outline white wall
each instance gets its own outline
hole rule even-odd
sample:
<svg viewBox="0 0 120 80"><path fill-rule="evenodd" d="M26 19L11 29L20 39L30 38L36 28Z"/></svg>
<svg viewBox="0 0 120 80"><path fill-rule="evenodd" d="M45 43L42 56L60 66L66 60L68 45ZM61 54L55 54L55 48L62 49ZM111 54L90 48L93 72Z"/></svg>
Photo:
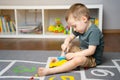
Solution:
<svg viewBox="0 0 120 80"><path fill-rule="evenodd" d="M0 5L63 5L70 4L70 5L74 3L80 2L86 4L103 4L104 13L103 14L103 29L120 29L120 20L119 22L120 18L120 11L119 7L120 3L120 0L0 0Z"/></svg>
<svg viewBox="0 0 120 80"><path fill-rule="evenodd" d="M99 3L103 0L0 0L0 4L13 5L50 5L59 4L57 5L62 4L72 4L77 2L88 3Z"/></svg>

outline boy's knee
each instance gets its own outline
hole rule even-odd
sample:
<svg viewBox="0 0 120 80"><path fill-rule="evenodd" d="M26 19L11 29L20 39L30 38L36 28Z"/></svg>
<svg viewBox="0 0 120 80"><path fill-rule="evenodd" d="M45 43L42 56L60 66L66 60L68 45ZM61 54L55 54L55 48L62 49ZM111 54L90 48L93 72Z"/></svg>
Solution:
<svg viewBox="0 0 120 80"><path fill-rule="evenodd" d="M85 57L81 56L77 56L79 57L74 57L74 59L73 60L76 65L80 65L84 64L85 61Z"/></svg>

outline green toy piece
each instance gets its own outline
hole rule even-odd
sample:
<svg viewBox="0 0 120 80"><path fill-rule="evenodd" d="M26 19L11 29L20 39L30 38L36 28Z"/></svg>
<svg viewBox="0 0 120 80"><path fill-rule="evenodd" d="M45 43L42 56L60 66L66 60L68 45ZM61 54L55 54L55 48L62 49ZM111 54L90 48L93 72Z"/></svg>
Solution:
<svg viewBox="0 0 120 80"><path fill-rule="evenodd" d="M57 33L64 32L64 28L62 24L58 24L60 25L56 25L55 29L54 27L54 32Z"/></svg>

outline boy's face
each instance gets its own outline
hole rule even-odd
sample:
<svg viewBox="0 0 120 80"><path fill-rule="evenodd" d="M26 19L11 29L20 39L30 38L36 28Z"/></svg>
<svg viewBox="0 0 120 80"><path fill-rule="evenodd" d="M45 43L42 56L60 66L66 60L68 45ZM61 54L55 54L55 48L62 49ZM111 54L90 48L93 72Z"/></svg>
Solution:
<svg viewBox="0 0 120 80"><path fill-rule="evenodd" d="M86 20L85 22L84 17L80 17L82 18L79 20L75 20L73 16L71 15L70 15L67 22L68 22L68 25L72 27L74 30L75 31L80 33L84 33L86 29Z"/></svg>

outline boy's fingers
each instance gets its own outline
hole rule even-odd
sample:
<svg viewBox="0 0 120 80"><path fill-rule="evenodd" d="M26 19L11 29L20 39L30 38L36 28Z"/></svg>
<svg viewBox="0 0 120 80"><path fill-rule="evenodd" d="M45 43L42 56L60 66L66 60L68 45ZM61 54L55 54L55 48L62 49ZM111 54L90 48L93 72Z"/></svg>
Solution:
<svg viewBox="0 0 120 80"><path fill-rule="evenodd" d="M55 58L51 58L51 62L56 62L58 60Z"/></svg>
<svg viewBox="0 0 120 80"><path fill-rule="evenodd" d="M67 50L64 52L68 52L69 51L69 47L65 49Z"/></svg>

